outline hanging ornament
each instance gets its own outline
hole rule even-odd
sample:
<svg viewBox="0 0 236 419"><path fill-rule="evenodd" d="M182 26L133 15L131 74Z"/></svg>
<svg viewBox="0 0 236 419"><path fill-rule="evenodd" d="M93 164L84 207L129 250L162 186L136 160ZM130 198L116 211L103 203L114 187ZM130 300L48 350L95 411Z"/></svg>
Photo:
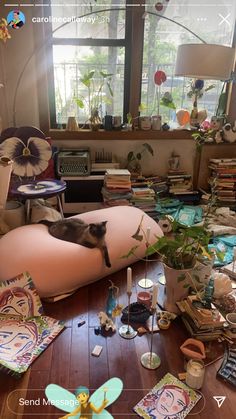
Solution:
<svg viewBox="0 0 236 419"><path fill-rule="evenodd" d="M164 6L163 6L162 2L158 2L155 4L155 8L158 12L162 11Z"/></svg>
<svg viewBox="0 0 236 419"><path fill-rule="evenodd" d="M155 72L154 76L154 80L155 84L159 86L167 80L166 75L164 71L159 70Z"/></svg>

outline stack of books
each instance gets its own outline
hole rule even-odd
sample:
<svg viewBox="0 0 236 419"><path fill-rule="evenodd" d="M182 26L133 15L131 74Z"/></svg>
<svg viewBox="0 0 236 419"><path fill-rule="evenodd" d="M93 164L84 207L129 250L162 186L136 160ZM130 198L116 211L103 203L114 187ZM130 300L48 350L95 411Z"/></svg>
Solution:
<svg viewBox="0 0 236 419"><path fill-rule="evenodd" d="M131 187L130 172L126 169L107 169L104 179L104 185L102 189L103 200L105 205L106 206L127 205L131 205L130 201L132 197Z"/></svg>
<svg viewBox="0 0 236 419"><path fill-rule="evenodd" d="M155 192L158 196L162 197L168 193L168 189L167 180L165 177L156 175L157 176L152 176L146 177L146 180L148 184Z"/></svg>
<svg viewBox="0 0 236 419"><path fill-rule="evenodd" d="M230 278L236 281L236 262L234 261L235 262L231 262L231 263L221 267L221 271L225 273L230 276Z"/></svg>
<svg viewBox="0 0 236 419"><path fill-rule="evenodd" d="M182 315L182 320L191 336L197 339L204 341L208 341L218 339L225 336L224 334L225 332L226 320L216 307L211 303L211 309L200 308L194 305L194 301L198 301L197 296L188 296L187 298L181 301L176 303L180 310Z"/></svg>
<svg viewBox="0 0 236 419"><path fill-rule="evenodd" d="M169 187L169 193L173 194L174 195L180 195L193 192L192 182L192 178L191 174L188 174L184 171L178 170L170 170L169 169L167 178Z"/></svg>
<svg viewBox="0 0 236 419"><path fill-rule="evenodd" d="M210 185L214 180L215 186L215 192L217 196L217 204L231 207L229 206L234 206L236 202L236 159L209 159L209 168L211 171L211 176L209 180Z"/></svg>
<svg viewBox="0 0 236 419"><path fill-rule="evenodd" d="M141 187L133 186L132 184L132 197L131 201L135 207L137 207L148 213L155 211L156 204L155 195L155 191L146 184L147 185L139 186Z"/></svg>

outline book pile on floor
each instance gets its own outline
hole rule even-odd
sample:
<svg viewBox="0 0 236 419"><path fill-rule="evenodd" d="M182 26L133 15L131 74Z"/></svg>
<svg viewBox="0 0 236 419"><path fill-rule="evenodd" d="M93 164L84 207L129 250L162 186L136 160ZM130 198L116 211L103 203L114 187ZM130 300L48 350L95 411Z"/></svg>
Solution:
<svg viewBox="0 0 236 419"><path fill-rule="evenodd" d="M223 272L227 274L232 280L236 281L236 262L235 261L228 264L221 267L221 272Z"/></svg>
<svg viewBox="0 0 236 419"><path fill-rule="evenodd" d="M130 178L131 174L127 169L107 169L104 179L104 185L102 189L103 200L106 206L126 205L130 205L130 201L132 196L131 189L131 182Z"/></svg>
<svg viewBox="0 0 236 419"><path fill-rule="evenodd" d="M146 177L146 180L148 184L155 192L159 197L161 197L165 196L168 192L168 188L167 181L166 177L160 176L156 175L158 176L152 176Z"/></svg>
<svg viewBox="0 0 236 419"><path fill-rule="evenodd" d="M212 183L214 180L215 188L215 192L217 196L217 203L222 206L222 205L231 207L235 206L236 200L236 159L209 159L209 168L211 171L211 176L208 183Z"/></svg>
<svg viewBox="0 0 236 419"><path fill-rule="evenodd" d="M149 187L147 182L145 182L146 184L142 186L137 187L132 185L132 197L131 201L135 207L142 209L144 211L151 216L151 214L155 215L156 213L155 209L156 205L155 195L156 197L155 191L151 188Z"/></svg>
<svg viewBox="0 0 236 419"><path fill-rule="evenodd" d="M182 315L181 316L182 320L191 336L197 339L204 341L208 341L218 339L224 337L226 320L219 311L213 304L211 309L200 308L194 305L196 301L198 301L196 296L188 296L187 298L181 301L176 303L180 310Z"/></svg>
<svg viewBox="0 0 236 419"><path fill-rule="evenodd" d="M191 174L188 174L184 171L180 170L170 170L169 169L167 178L169 187L169 193L173 194L174 195L179 195L193 192L192 182L192 178Z"/></svg>

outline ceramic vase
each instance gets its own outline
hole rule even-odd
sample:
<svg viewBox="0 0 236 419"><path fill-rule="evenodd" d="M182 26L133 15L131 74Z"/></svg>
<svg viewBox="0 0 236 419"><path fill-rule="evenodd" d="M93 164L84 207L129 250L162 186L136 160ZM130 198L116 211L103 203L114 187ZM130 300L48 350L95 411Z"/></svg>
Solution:
<svg viewBox="0 0 236 419"><path fill-rule="evenodd" d="M174 269L164 265L164 273L166 281L165 289L164 306L165 310L178 314L181 313L180 312L176 304L176 302L180 301L188 296L189 290L188 284L191 284L190 279L188 274L192 269L178 270ZM179 281L180 278L184 278L183 280Z"/></svg>

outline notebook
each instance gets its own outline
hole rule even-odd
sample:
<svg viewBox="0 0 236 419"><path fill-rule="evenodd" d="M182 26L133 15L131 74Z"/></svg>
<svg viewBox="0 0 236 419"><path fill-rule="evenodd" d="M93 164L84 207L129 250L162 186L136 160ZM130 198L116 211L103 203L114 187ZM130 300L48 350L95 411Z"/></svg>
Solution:
<svg viewBox="0 0 236 419"><path fill-rule="evenodd" d="M0 370L12 375L19 376L26 371L35 359L41 354L64 327L63 323L50 317L43 315L43 307L32 280L29 274L25 272L12 279L0 283Z"/></svg>

